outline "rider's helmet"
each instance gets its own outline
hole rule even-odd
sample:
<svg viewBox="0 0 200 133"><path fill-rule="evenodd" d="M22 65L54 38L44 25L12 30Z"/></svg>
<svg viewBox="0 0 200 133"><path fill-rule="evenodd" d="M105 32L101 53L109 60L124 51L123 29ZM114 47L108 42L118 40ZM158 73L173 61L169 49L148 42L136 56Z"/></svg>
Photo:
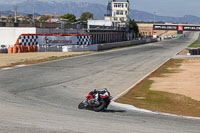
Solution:
<svg viewBox="0 0 200 133"><path fill-rule="evenodd" d="M107 88L103 88L103 91L108 91Z"/></svg>
<svg viewBox="0 0 200 133"><path fill-rule="evenodd" d="M93 92L96 93L98 92L96 88L95 88Z"/></svg>

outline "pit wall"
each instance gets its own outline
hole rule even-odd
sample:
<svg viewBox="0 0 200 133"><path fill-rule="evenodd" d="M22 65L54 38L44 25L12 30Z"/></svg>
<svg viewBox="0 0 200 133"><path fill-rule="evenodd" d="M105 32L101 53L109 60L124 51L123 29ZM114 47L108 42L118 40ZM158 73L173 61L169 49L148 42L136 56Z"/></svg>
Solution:
<svg viewBox="0 0 200 133"><path fill-rule="evenodd" d="M74 52L89 51L100 51L114 48L118 48L123 47L136 45L149 43L156 42L157 42L157 39L149 39L145 40L137 40L127 41L119 42L109 43L101 44L85 45L79 45L81 46L76 45L72 45L63 47L63 52Z"/></svg>
<svg viewBox="0 0 200 133"><path fill-rule="evenodd" d="M135 45L148 43L157 42L157 39L148 39L146 40L135 40L129 41L119 42L111 43L99 44L98 47L98 51L110 49L114 48L118 48L122 47L131 46Z"/></svg>
<svg viewBox="0 0 200 133"><path fill-rule="evenodd" d="M31 46L26 46L18 48L10 48L6 51L8 51L8 53L13 53L30 52L75 52L92 51L98 51L110 49L114 48L118 48L122 47L131 46L142 44L150 43L154 42L158 42L157 41L156 39L148 39L146 40L136 40L120 42L110 43L101 44L87 45L71 45L62 47L58 46L54 47L47 46L43 45L45 46L38 45L37 48L31 48ZM1 51L0 51L0 53L6 53Z"/></svg>

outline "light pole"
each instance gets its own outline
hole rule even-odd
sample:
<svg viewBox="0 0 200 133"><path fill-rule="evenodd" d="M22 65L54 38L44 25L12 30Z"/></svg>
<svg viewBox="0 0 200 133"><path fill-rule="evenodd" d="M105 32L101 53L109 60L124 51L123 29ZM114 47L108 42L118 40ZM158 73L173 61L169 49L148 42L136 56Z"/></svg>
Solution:
<svg viewBox="0 0 200 133"><path fill-rule="evenodd" d="M152 23L155 23L155 19L156 13L154 10L153 14L154 12L154 22Z"/></svg>
<svg viewBox="0 0 200 133"><path fill-rule="evenodd" d="M33 23L35 23L34 18L35 20L35 5L34 0L32 0L32 5L33 3L32 7L33 5L32 9L33 7L33 12L32 16L33 20Z"/></svg>

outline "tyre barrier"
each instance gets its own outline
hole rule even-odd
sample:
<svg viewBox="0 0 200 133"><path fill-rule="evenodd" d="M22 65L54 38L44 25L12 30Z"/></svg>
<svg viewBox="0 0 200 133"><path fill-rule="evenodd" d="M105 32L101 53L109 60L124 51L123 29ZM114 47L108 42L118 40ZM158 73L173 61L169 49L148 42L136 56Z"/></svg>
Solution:
<svg viewBox="0 0 200 133"><path fill-rule="evenodd" d="M6 48L0 48L0 53L8 53L8 49Z"/></svg>
<svg viewBox="0 0 200 133"><path fill-rule="evenodd" d="M11 54L12 53L17 53L30 52L37 52L37 45L30 46L28 45L29 46L19 45L15 45L17 46L10 47L8 48L7 53Z"/></svg>
<svg viewBox="0 0 200 133"><path fill-rule="evenodd" d="M200 55L200 48L196 48L192 49L189 49L190 56L191 55Z"/></svg>

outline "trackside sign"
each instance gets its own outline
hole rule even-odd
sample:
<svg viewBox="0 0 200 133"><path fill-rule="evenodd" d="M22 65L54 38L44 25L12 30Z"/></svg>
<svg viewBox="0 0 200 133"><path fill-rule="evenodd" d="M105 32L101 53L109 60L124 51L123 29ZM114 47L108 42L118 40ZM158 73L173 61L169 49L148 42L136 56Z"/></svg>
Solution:
<svg viewBox="0 0 200 133"><path fill-rule="evenodd" d="M184 31L200 31L200 26L191 26L177 25L154 25L153 28L155 30L169 30Z"/></svg>
<svg viewBox="0 0 200 133"><path fill-rule="evenodd" d="M68 45L77 44L78 41L77 36L38 36L38 44L45 45L53 45L51 46L56 45L63 46Z"/></svg>
<svg viewBox="0 0 200 133"><path fill-rule="evenodd" d="M177 30L178 28L178 26L174 25L154 25L153 29L154 27L154 30Z"/></svg>

